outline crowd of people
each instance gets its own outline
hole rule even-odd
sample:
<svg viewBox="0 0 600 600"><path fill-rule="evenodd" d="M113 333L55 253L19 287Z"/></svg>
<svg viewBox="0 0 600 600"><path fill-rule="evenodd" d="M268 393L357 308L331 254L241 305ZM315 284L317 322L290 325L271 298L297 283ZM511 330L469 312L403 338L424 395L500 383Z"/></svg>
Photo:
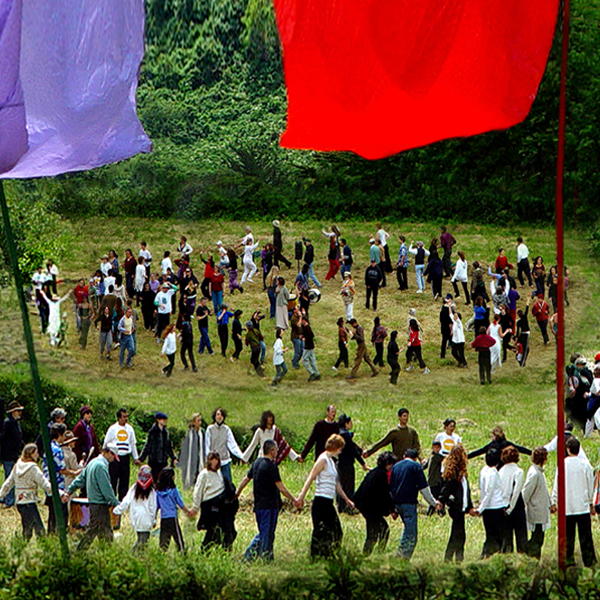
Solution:
<svg viewBox="0 0 600 600"><path fill-rule="evenodd" d="M179 510L191 518L198 516L197 529L205 532L201 545L207 552L216 545L231 551L237 535L235 522L240 497L249 483L253 482L253 506L258 532L244 553L244 560L273 560L276 527L284 496L295 510L303 510L310 487L315 487L310 509L313 528L310 547L310 557L336 557L344 534L338 512L363 515L366 529L364 553L385 549L391 531L386 518L401 519L403 527L397 555L410 560L418 541L419 509L419 494L429 506L428 516L448 514L451 524L444 560L462 562L466 540L465 517L482 517L485 536L480 558L515 550L539 559L557 500L557 478L550 494L544 472L549 453L557 450L557 438L530 450L507 439L501 426L492 427L490 443L469 452L453 418L447 418L426 452L418 432L409 423L409 409L399 408L397 425L372 446L363 449L355 442L351 415L338 415L336 405L327 405L325 417L316 422L301 451L294 451L277 426L273 411L264 411L249 445L243 452L227 422L227 409L217 407L206 429L199 413L192 415L180 451L176 455L167 426L168 415L159 411L140 445L126 410L121 408L102 439L96 435L91 407L83 405L73 431L66 429L67 411L57 406L47 426L51 442L51 461L44 455L39 467L41 438L25 443L19 421L25 408L13 400L8 404L0 438L5 477L0 496L6 508L15 505L21 517L23 537L56 532L57 521L50 495L49 468L54 468L66 521L69 517L69 503L79 506L81 514L71 512L71 529L83 529L77 548L85 549L98 537L110 542L123 514L128 513L131 526L137 536L134 551L145 548L157 523L160 529L159 546L166 551L172 541L181 552L186 547L179 521ZM599 483L570 423L565 432L566 460L567 562L574 564L574 544L577 531L584 565L591 566L596 560L590 520L598 508ZM302 464L314 451L314 462L302 488L295 494L283 483L278 466L286 459ZM472 502L468 463L481 455L486 460L479 476L479 503ZM234 459L251 466L236 488L233 482L231 464ZM38 488L44 492L49 510L47 530L38 511ZM186 505L176 482L176 468L181 470L182 489L193 489L191 504ZM363 481L356 485L356 462L366 471ZM519 462L524 455L532 457L526 476ZM379 451L372 469L366 462ZM597 398L600 371L592 395ZM131 463L137 468L131 486Z"/></svg>
<svg viewBox="0 0 600 600"><path fill-rule="evenodd" d="M277 387L287 373L285 337L289 334L292 369L306 368L309 382L321 379L316 352L316 334L309 318L321 296L322 285L315 275L315 250L310 238L297 243L298 273L285 279L282 269L293 265L283 254L281 223L273 221L272 242L255 241L250 227L246 227L244 236L227 245L217 240L214 252L195 251L185 236L181 236L174 260L169 249L164 251L159 267L145 241L141 241L137 256L129 247L121 264L114 248L101 257L99 267L90 278L82 278L74 289L61 297L57 296L58 271L51 261L31 278L43 330L54 347L64 340L65 325L60 304L72 293L74 300L75 322L82 350L86 348L91 323L99 330L100 358L112 361L112 350L119 347L119 367L132 369L137 351L137 329L150 332L161 346L161 355L168 361L160 373L172 377L178 348L184 370L198 371L197 359L206 353L215 355L210 329L216 327L221 355L238 362L246 345L250 352L250 362L259 377L265 378L266 343L264 318L273 321L276 334L272 352L274 373L271 384ZM369 263L364 272L364 307L377 312L380 290L391 284L389 277L395 270L399 295L409 293L408 270L413 259L417 294L423 294L429 282L433 301L440 300L440 358L444 359L449 349L459 368L468 368L465 348L469 332L473 332L471 347L477 352L480 384L491 383L491 374L506 362L509 351L514 354L520 366L525 367L531 349L529 315L535 318L544 346L550 343L550 333L556 334L558 277L556 265L547 270L541 255L530 261L529 250L520 236L516 240L516 277L503 247L498 249L496 260L487 264L476 260L470 265L463 249L455 253L458 242L444 225L427 250L423 241L407 243L404 234L398 236L398 260L391 261L390 235L379 223L368 244ZM339 355L332 369L349 368L349 342L356 341L356 355L347 379L356 379L363 360L375 378L386 364L390 367L390 383L397 384L402 352L405 357L405 371L412 371L416 360L423 374L431 373L423 355L424 331L414 308L407 314L406 331L395 329L389 333L381 316L375 315L370 337L376 356L371 359L366 331L354 314L354 303L361 294L356 257L336 225L321 232L327 239L328 270L325 280L330 283L341 277L339 290L344 316L332 321L327 337L337 334ZM243 310L232 310L224 298L227 281L231 298L254 284L259 268L269 303L268 315L257 309L244 321ZM452 286L452 293L443 294L444 277ZM195 320L200 338L197 350L194 342ZM564 272L565 298L567 306L568 270ZM238 282L238 266L240 259L245 271ZM462 294L464 308L457 307ZM234 352L229 352L231 338Z"/></svg>

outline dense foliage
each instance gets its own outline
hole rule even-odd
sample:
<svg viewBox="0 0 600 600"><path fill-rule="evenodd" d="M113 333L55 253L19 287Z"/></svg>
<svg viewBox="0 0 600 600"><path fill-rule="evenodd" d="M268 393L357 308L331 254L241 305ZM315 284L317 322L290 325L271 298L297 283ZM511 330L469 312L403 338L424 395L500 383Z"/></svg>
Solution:
<svg viewBox="0 0 600 600"><path fill-rule="evenodd" d="M139 114L154 143L154 153L96 171L37 182L35 189L51 199L59 213L71 215L105 214L154 216L260 218L267 214L299 219L309 217L342 219L393 215L423 219L439 218L484 221L547 221L553 219L561 29L560 20L548 66L531 113L524 123L509 130L485 134L473 138L449 140L379 161L367 161L347 152L323 154L280 149L277 142L286 122L286 97L279 46L271 0L147 0L147 52L138 95ZM567 214L584 221L596 204L600 187L600 108L596 100L600 77L600 0L575 0L572 4L565 195ZM11 193L31 193L21 185L12 184Z"/></svg>

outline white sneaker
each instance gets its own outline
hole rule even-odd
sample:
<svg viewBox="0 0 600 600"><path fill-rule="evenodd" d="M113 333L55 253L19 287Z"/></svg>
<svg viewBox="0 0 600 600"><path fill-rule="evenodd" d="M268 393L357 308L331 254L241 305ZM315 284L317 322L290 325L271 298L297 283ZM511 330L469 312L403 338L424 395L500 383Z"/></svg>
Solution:
<svg viewBox="0 0 600 600"><path fill-rule="evenodd" d="M334 371L338 372L338 368L334 366L332 366L332 368Z"/></svg>
<svg viewBox="0 0 600 600"><path fill-rule="evenodd" d="M415 293L420 294L424 292L420 289Z"/></svg>
<svg viewBox="0 0 600 600"><path fill-rule="evenodd" d="M405 371L411 371L415 368L411 365L410 365L406 367Z"/></svg>
<svg viewBox="0 0 600 600"><path fill-rule="evenodd" d="M430 369L426 367L424 371L423 370L423 374L428 374L430 373Z"/></svg>

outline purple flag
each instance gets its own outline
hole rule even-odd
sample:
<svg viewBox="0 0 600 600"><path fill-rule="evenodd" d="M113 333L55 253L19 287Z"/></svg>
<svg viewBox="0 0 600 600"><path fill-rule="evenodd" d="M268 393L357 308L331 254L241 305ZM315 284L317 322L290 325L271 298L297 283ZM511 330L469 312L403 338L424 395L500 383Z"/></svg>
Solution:
<svg viewBox="0 0 600 600"><path fill-rule="evenodd" d="M19 78L19 62L21 31L21 0L0 0L0 174L12 168L26 151L28 147L24 104L22 91Z"/></svg>
<svg viewBox="0 0 600 600"><path fill-rule="evenodd" d="M137 117L135 96L140 66L144 50L144 0L27 0L22 7L22 22L2 18L6 11L9 16L20 11L21 0L0 0L0 168L11 161L5 158L5 138L9 156L23 154L22 142L14 151L11 141L19 142L19 127L14 118L7 123L2 119L3 113L19 103L19 75L22 88L29 148L12 169L0 174L0 178L29 178L90 169L125 159L141 152L150 152L151 144ZM4 93L5 73L12 74L12 92ZM3 43L6 34L8 42L17 35L16 51L14 40L6 54ZM18 27L22 26L20 56L18 52Z"/></svg>

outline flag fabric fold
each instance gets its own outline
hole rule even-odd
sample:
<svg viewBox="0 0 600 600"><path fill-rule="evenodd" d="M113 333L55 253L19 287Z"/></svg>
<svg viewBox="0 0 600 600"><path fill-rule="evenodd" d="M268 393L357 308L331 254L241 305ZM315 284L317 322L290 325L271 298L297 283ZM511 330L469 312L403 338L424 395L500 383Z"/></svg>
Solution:
<svg viewBox="0 0 600 600"><path fill-rule="evenodd" d="M451 137L475 135L489 130L509 128L525 119L535 98L549 55L557 16L558 0L370 0L274 0L278 27L282 44L285 77L288 94L288 124L280 144L286 147L322 150L351 150L367 158L379 158Z"/></svg>
<svg viewBox="0 0 600 600"><path fill-rule="evenodd" d="M6 169L15 127L6 129L6 121L0 120L0 167L0 178L24 178L56 175L61 173L90 169L128 158L140 152L150 152L151 143L136 115L136 93L139 71L144 49L144 0L28 0L22 4L22 18L20 23L3 22L2 17L7 7L19 11L22 0L0 0L0 117L11 104L10 93L4 94L5 73L11 73L16 107L20 106L18 93L21 86L29 147L13 168ZM3 33L7 32L11 40L20 25L20 51L16 56L12 42L10 56L2 52Z"/></svg>

